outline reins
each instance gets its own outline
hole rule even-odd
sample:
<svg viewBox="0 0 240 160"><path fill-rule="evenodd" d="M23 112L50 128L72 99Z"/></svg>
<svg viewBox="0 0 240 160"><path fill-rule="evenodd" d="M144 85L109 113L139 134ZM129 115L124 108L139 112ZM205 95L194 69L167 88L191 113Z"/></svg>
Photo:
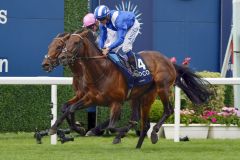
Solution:
<svg viewBox="0 0 240 160"><path fill-rule="evenodd" d="M79 54L75 54L74 58L77 60L90 60L101 59L105 59L105 63L104 72L96 79L92 82L88 82L85 78L84 76L85 82L85 83L90 84L97 84L100 80L104 78L107 72L106 65L107 67L108 62L107 57L106 59L107 55L100 55L89 57L82 57L77 55ZM73 36L77 36L82 40L84 39L81 35L77 34L72 34ZM91 43L93 42L91 42L87 37L87 41L88 40L90 45L92 45L93 47L97 47Z"/></svg>
<svg viewBox="0 0 240 160"><path fill-rule="evenodd" d="M97 55L99 56L88 57L84 57L78 56L80 57L75 56L76 59L86 60L97 59L105 58L108 56L104 55ZM77 36L81 39L83 40L84 39L81 35L77 34L72 34L72 36ZM91 45L92 45L91 41L89 41Z"/></svg>

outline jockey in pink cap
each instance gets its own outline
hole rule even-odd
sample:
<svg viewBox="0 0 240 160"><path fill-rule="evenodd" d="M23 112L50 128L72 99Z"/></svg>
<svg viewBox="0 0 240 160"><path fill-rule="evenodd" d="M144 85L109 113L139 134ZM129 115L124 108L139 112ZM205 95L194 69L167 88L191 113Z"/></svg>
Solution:
<svg viewBox="0 0 240 160"><path fill-rule="evenodd" d="M98 22L95 18L93 13L88 13L88 14L84 16L83 21L83 27L85 27L92 30L92 31L97 32L95 31L99 30L99 26L98 28L99 23Z"/></svg>
<svg viewBox="0 0 240 160"><path fill-rule="evenodd" d="M96 42L98 45L99 38L99 34L100 30L99 29L99 21L96 20L94 15L93 13L89 13L85 15L83 19L83 27L84 27L91 30L96 38ZM116 32L112 30L109 30L107 35L107 39L104 45L106 47L110 46L111 43L115 41L116 37Z"/></svg>

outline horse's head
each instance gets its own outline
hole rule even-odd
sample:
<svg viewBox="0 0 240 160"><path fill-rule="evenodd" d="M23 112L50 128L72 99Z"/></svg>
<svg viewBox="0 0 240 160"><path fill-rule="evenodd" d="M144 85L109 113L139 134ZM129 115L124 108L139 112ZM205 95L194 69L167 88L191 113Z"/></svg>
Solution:
<svg viewBox="0 0 240 160"><path fill-rule="evenodd" d="M70 37L66 43L66 45L62 52L59 56L59 60L62 65L70 65L74 63L76 59L83 58L81 57L86 57L87 49L88 42L86 42L90 39L92 42L95 39L91 31L90 31L86 29L81 30L83 31L78 31L73 33Z"/></svg>
<svg viewBox="0 0 240 160"><path fill-rule="evenodd" d="M57 35L57 37L53 39L53 40L49 46L48 48L48 52L45 56L44 61L43 59L42 66L43 70L48 71L46 72L51 72L55 67L59 65L58 55L59 57L59 55L62 51L65 46L65 42L67 41L70 36L70 34L68 33L64 33Z"/></svg>

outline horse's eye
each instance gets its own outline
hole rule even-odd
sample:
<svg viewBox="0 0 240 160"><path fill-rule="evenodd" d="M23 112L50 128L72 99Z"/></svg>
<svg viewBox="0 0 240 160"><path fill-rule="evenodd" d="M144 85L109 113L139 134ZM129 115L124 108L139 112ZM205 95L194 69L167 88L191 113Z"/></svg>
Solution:
<svg viewBox="0 0 240 160"><path fill-rule="evenodd" d="M57 49L58 50L62 50L62 46L58 46Z"/></svg>

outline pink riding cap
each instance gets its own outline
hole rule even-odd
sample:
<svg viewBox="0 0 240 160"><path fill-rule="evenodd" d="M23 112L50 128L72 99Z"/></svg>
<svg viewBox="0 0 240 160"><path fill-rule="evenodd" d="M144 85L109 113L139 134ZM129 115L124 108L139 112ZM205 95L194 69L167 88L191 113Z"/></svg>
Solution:
<svg viewBox="0 0 240 160"><path fill-rule="evenodd" d="M93 25L96 21L96 18L95 20L94 14L90 13L88 13L88 14L84 16L83 21L83 26L86 27Z"/></svg>

